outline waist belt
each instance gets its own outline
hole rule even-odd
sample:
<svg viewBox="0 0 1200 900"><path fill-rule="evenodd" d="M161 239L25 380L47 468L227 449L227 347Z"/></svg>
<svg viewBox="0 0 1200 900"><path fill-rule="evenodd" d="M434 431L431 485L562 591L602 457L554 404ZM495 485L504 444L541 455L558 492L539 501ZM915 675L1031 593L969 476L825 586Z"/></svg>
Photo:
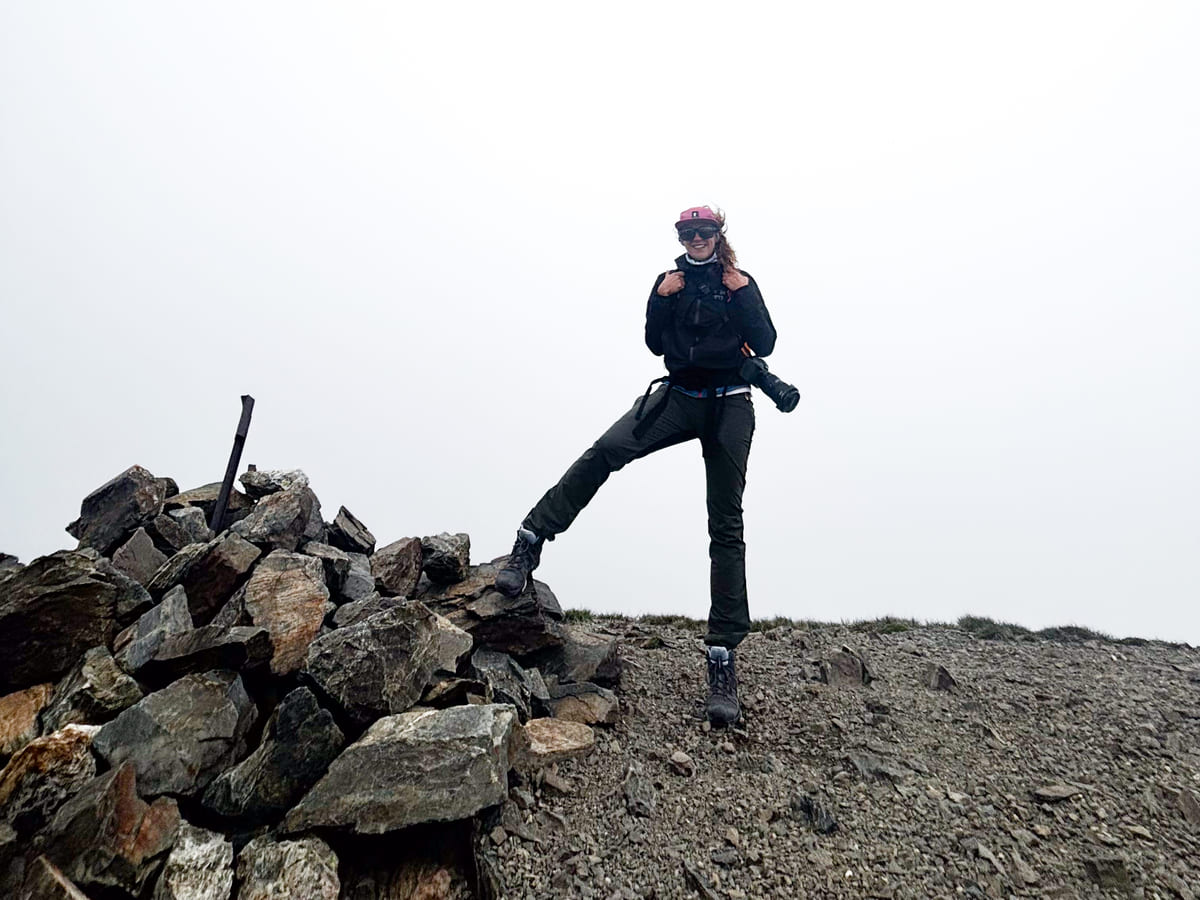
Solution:
<svg viewBox="0 0 1200 900"><path fill-rule="evenodd" d="M689 389L677 384L672 384L670 388L693 398L703 399L711 396L721 397L750 392L750 386L745 384L714 388L711 392L708 388L695 390Z"/></svg>
<svg viewBox="0 0 1200 900"><path fill-rule="evenodd" d="M641 439L665 409L669 402L672 390L693 398L706 400L704 429L701 438L704 455L708 454L710 444L716 433L723 404L715 403L718 399L728 396L750 392L750 386L745 384L722 386L712 388L690 389L671 382L670 375L651 380L638 406L635 417L638 421L633 430L633 437ZM645 408L651 392L655 384L666 383L669 389L663 392L663 396L647 413Z"/></svg>

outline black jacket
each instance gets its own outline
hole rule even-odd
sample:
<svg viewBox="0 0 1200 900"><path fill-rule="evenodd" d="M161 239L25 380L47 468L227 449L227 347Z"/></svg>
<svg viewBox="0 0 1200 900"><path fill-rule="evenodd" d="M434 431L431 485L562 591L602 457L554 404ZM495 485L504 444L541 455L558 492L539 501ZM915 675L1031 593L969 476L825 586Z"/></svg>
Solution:
<svg viewBox="0 0 1200 900"><path fill-rule="evenodd" d="M648 348L656 355L662 355L673 382L695 387L741 383L736 373L745 358L740 346L747 342L757 356L767 356L773 351L777 335L754 278L743 272L750 280L749 284L735 291L728 290L722 282L722 265L716 262L705 265L692 265L681 255L675 262L684 275L684 289L668 297L658 296L657 290L667 273L658 276L648 300L645 338Z"/></svg>

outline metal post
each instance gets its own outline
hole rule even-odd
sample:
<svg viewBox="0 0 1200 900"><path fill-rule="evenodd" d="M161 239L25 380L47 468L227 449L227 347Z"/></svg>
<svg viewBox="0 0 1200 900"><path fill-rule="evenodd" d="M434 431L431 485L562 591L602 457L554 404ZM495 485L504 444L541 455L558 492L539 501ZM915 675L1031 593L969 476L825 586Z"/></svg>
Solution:
<svg viewBox="0 0 1200 900"><path fill-rule="evenodd" d="M249 395L241 395L242 411L235 435L232 451L219 495L211 519L210 528L215 534L220 532L220 526L225 514L234 479L240 464L241 456L248 430L255 399Z"/></svg>

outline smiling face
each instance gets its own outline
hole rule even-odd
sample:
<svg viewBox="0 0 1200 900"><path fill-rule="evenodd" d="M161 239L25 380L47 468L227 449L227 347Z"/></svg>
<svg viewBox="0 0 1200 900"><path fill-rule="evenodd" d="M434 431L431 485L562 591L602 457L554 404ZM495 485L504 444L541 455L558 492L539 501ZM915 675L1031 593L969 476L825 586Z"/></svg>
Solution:
<svg viewBox="0 0 1200 900"><path fill-rule="evenodd" d="M700 262L709 259L715 251L718 239L719 232L716 224L706 224L698 226L690 226L679 230L679 239L689 257Z"/></svg>

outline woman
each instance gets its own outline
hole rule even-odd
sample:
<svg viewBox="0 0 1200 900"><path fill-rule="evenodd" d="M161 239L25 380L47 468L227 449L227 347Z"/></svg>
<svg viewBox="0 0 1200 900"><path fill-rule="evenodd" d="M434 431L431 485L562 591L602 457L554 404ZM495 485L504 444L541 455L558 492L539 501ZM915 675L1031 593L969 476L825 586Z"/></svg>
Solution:
<svg viewBox="0 0 1200 900"><path fill-rule="evenodd" d="M705 206L686 209L674 226L685 253L675 260L676 269L658 276L647 303L645 341L652 353L663 356L669 375L652 382L645 396L598 439L542 498L521 524L511 556L496 577L495 588L512 597L522 592L539 561L544 542L565 531L611 473L657 450L695 438L701 441L706 470L711 569L711 601L706 638L709 694L705 712L714 724L730 725L740 717L733 650L749 631L741 502L755 419L749 386L739 373L745 357L769 355L775 347L776 332L754 279L736 267L736 256L724 233L724 215ZM662 382L651 397L649 389Z"/></svg>

